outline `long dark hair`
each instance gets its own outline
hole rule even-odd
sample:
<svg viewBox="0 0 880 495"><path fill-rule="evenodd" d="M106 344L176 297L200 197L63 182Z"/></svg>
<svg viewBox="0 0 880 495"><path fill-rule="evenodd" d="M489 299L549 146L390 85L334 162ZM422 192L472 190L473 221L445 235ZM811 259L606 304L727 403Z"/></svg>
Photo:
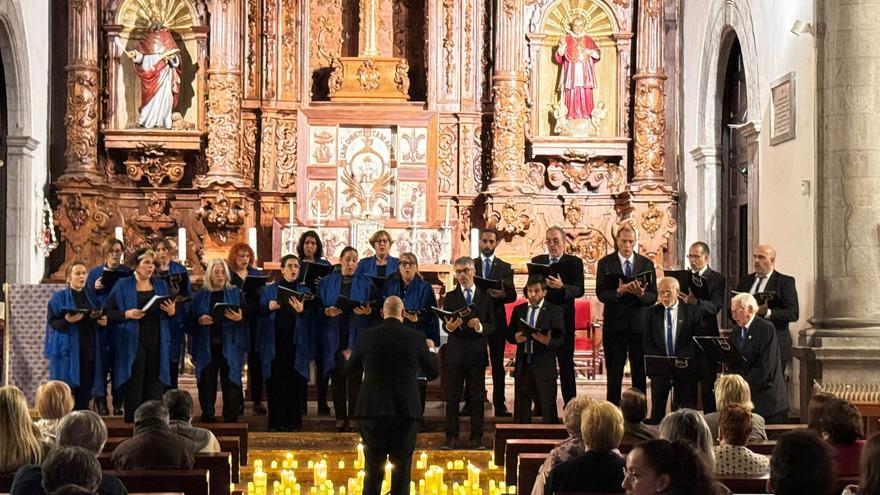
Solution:
<svg viewBox="0 0 880 495"><path fill-rule="evenodd" d="M669 495L711 495L717 492L713 479L707 465L700 454L688 442L658 439L644 442L638 445L635 449L640 449L650 469L658 476L666 474L670 481L669 487L663 493Z"/></svg>
<svg viewBox="0 0 880 495"><path fill-rule="evenodd" d="M315 254L315 260L323 258L323 244L317 232L312 229L301 234L296 248L298 256L301 261L305 260L304 249L304 244L307 238L311 237L316 241L317 247Z"/></svg>
<svg viewBox="0 0 880 495"><path fill-rule="evenodd" d="M859 466L860 477L859 482L859 495L880 495L880 435L874 435L866 441L862 448Z"/></svg>

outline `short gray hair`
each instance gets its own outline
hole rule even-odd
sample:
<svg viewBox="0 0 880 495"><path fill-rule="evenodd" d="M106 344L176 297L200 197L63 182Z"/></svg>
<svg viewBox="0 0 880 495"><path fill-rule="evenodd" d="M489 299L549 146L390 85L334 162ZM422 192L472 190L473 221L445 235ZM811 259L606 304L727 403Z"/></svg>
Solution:
<svg viewBox="0 0 880 495"><path fill-rule="evenodd" d="M134 421L137 423L151 419L158 419L162 421L166 424L169 424L170 419L169 411L161 401L157 400L151 400L143 403L137 408L134 414Z"/></svg>
<svg viewBox="0 0 880 495"><path fill-rule="evenodd" d="M578 395L569 401L563 408L563 422L568 432L572 436L581 437L581 421L583 412L592 405L596 403L596 400L586 395Z"/></svg>
<svg viewBox="0 0 880 495"><path fill-rule="evenodd" d="M209 260L205 273L203 285L207 290L211 292L231 287L231 274L226 260L217 258ZM214 287L211 280L211 276L214 266L219 264L223 266L226 278L226 283L224 287Z"/></svg>
<svg viewBox="0 0 880 495"><path fill-rule="evenodd" d="M474 267L474 260L470 257L466 256L462 256L460 257L454 261L454 266L468 266L472 268Z"/></svg>
<svg viewBox="0 0 880 495"><path fill-rule="evenodd" d="M712 433L701 413L693 409L683 408L667 414L661 422L659 429L660 438L669 441L684 441L691 445L696 451L700 453L709 466L710 470L714 470L715 462Z"/></svg>
<svg viewBox="0 0 880 495"><path fill-rule="evenodd" d="M567 238L566 237L565 230L561 227L557 225L555 225L550 227L546 229L545 235L548 233L552 232L556 232L557 233L562 237L563 241Z"/></svg>
<svg viewBox="0 0 880 495"><path fill-rule="evenodd" d="M62 418L57 427L57 446L62 447L80 447L88 450L97 455L101 453L108 437L108 431L106 425L100 416L93 411L83 410L77 410L69 413Z"/></svg>
<svg viewBox="0 0 880 495"><path fill-rule="evenodd" d="M758 309L758 305L753 295L749 293L737 293L731 300L731 307L733 308L737 306L745 307L751 309L753 313L756 313Z"/></svg>

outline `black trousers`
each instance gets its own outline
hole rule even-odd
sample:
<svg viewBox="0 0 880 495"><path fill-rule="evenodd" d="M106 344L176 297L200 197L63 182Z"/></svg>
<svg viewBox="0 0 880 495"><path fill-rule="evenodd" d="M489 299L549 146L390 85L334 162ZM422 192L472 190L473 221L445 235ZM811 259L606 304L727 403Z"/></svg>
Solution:
<svg viewBox="0 0 880 495"><path fill-rule="evenodd" d="M349 375L345 375L345 360L341 352L337 352L335 357L336 361L336 365L331 372L330 377L330 383L336 420L343 420L347 421L355 415L354 411L362 378L361 374L356 373Z"/></svg>
<svg viewBox="0 0 880 495"><path fill-rule="evenodd" d="M391 484L390 495L410 495L410 475L413 453L420 420L415 418L383 417L381 418L361 418L359 423L360 433L365 445L365 476L363 488L363 495L381 495L381 488L384 475L384 468L387 456L393 466Z"/></svg>
<svg viewBox="0 0 880 495"><path fill-rule="evenodd" d="M316 376L315 380L316 398L317 405L326 405L327 401L327 394L329 387L329 382L330 378L328 373L326 373L326 367L323 361L323 343L321 338L318 338L315 347L315 358Z"/></svg>
<svg viewBox="0 0 880 495"><path fill-rule="evenodd" d="M470 411L470 439L475 440L481 440L483 433L485 385L485 365L446 364L446 438L457 438L459 433L459 400L464 389L465 381L467 381L467 406Z"/></svg>
<svg viewBox="0 0 880 495"><path fill-rule="evenodd" d="M268 428L273 429L282 429L289 428L300 429L302 425L302 417L305 411L302 407L304 398L307 392L307 380L295 370L290 354L273 359L271 365L272 376L266 380L268 413Z"/></svg>
<svg viewBox="0 0 880 495"><path fill-rule="evenodd" d="M170 384L168 389L178 389L178 384L179 371L180 361L170 361L169 366L170 380Z"/></svg>
<svg viewBox="0 0 880 495"><path fill-rule="evenodd" d="M247 355L248 373L248 385L251 399L255 405L262 402L264 393L262 371L262 361L259 353L254 351L257 347L256 343L258 331L256 321L250 325L250 347Z"/></svg>
<svg viewBox="0 0 880 495"><path fill-rule="evenodd" d="M571 325L566 327L564 332L562 345L556 350L559 373L560 386L564 403L567 404L570 400L576 396L576 381L574 365L574 350L575 338L573 321Z"/></svg>
<svg viewBox="0 0 880 495"><path fill-rule="evenodd" d="M603 337L608 380L606 390L606 399L616 405L619 405L625 364L628 355L631 369L632 385L643 392L647 393L642 335L634 332L615 332L604 332Z"/></svg>
<svg viewBox="0 0 880 495"><path fill-rule="evenodd" d="M105 383L103 388L104 392L95 399L106 399L107 394L106 389L109 384L112 394L112 404L115 410L123 407L124 401L124 392L121 388L123 384L117 384L114 376L115 348L109 347L103 350L104 354L104 365L101 374Z"/></svg>
<svg viewBox="0 0 880 495"><path fill-rule="evenodd" d="M218 374L222 390L222 415L225 422L237 422L241 396L241 387L232 381L229 377L229 365L223 354L222 345L212 344L211 348L212 358L211 362L204 367L198 381L198 397L202 412L202 420L213 420L215 415L215 405L218 387Z"/></svg>
<svg viewBox="0 0 880 495"><path fill-rule="evenodd" d="M666 413L666 408L670 391L673 390L673 397L671 410L675 411L681 407L695 409L697 405L696 375L693 376L678 378L671 380L667 377L656 377L652 378L651 387L651 419L653 423L658 424L662 420Z"/></svg>
<svg viewBox="0 0 880 495"><path fill-rule="evenodd" d="M160 358L158 349L145 349L142 344L138 349L131 371L131 377L124 385L124 422L133 422L135 410L143 403L149 400L161 400L165 388L159 377L160 369Z"/></svg>
<svg viewBox="0 0 880 495"><path fill-rule="evenodd" d="M551 374L545 377L535 373L535 369L531 365L523 364L519 374L515 379L515 390L513 418L515 423L530 423L532 415L532 403L536 398L542 412L542 422L549 424L559 423L556 402L556 378Z"/></svg>
<svg viewBox="0 0 880 495"><path fill-rule="evenodd" d="M700 371L699 375L700 387L700 397L702 404L704 415L716 411L716 401L714 391L714 385L717 378L718 363L711 359L706 355L698 350L698 364Z"/></svg>
<svg viewBox="0 0 880 495"><path fill-rule="evenodd" d="M490 362L492 371L492 376L493 394L492 401L494 409L498 411L506 409L505 400L505 382L504 353L506 344L505 333L497 330L488 337Z"/></svg>
<svg viewBox="0 0 880 495"><path fill-rule="evenodd" d="M73 390L74 402L74 410L88 410L92 397L92 388L94 383L95 365L95 361L80 361L79 372L79 386Z"/></svg>

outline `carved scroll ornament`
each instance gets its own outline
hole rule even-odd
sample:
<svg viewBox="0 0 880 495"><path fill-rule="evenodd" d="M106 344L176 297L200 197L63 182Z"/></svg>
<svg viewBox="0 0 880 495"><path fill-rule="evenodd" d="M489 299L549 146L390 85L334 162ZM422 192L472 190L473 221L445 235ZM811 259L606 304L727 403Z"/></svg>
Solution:
<svg viewBox="0 0 880 495"><path fill-rule="evenodd" d="M206 154L211 172L231 173L237 170L239 161L239 133L241 90L239 76L232 74L217 74L210 77L208 85L208 112L207 117L209 133L209 140Z"/></svg>
<svg viewBox="0 0 880 495"><path fill-rule="evenodd" d="M517 183L523 181L523 157L525 142L525 127L527 120L526 95L526 89L524 81L513 79L498 79L494 87L495 117L493 123L494 143L492 148L493 174L497 180Z"/></svg>
<svg viewBox="0 0 880 495"><path fill-rule="evenodd" d="M635 131L634 156L635 160L635 172L637 178L652 178L662 176L665 168L665 151L664 140L666 127L665 116L664 82L662 78L648 78L637 80L634 111Z"/></svg>
<svg viewBox="0 0 880 495"><path fill-rule="evenodd" d="M166 179L173 183L178 182L183 177L185 164L179 152L169 151L160 144L139 143L136 150L131 152L125 163L126 174L131 181L136 182L145 177L152 187L160 187Z"/></svg>
<svg viewBox="0 0 880 495"><path fill-rule="evenodd" d="M67 145L65 155L68 174L79 172L96 173L97 161L98 100L97 74L91 71L73 71L68 74L67 89L67 113L65 119L65 125L67 136Z"/></svg>
<svg viewBox="0 0 880 495"><path fill-rule="evenodd" d="M73 253L80 254L88 242L93 239L99 239L105 235L109 229L111 220L113 216L104 200L100 197L83 197L79 192L71 195L62 197L62 201L58 208L53 214L54 223L59 226L63 240L65 240Z"/></svg>
<svg viewBox="0 0 880 495"><path fill-rule="evenodd" d="M490 228L511 236L525 234L531 225L532 219L525 208L517 204L511 196L503 206L500 211L493 211L488 220L489 229Z"/></svg>
<svg viewBox="0 0 880 495"><path fill-rule="evenodd" d="M247 213L239 200L232 200L226 197L225 191L219 190L215 199L203 199L203 204L196 212L197 218L201 220L208 232L215 235L219 240L221 244L225 244L229 235L237 231L244 223Z"/></svg>
<svg viewBox="0 0 880 495"><path fill-rule="evenodd" d="M440 130L438 150L438 172L437 176L440 193L449 193L452 189L455 172L455 164L457 136L454 124L443 124Z"/></svg>

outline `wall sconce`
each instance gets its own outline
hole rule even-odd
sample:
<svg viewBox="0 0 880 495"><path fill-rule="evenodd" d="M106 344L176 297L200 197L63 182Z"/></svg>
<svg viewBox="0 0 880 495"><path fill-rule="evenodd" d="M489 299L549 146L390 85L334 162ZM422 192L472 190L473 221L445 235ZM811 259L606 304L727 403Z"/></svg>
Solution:
<svg viewBox="0 0 880 495"><path fill-rule="evenodd" d="M799 19L796 19L793 24L790 30L791 33L797 36L807 33L813 35L813 27L812 23L803 21Z"/></svg>

